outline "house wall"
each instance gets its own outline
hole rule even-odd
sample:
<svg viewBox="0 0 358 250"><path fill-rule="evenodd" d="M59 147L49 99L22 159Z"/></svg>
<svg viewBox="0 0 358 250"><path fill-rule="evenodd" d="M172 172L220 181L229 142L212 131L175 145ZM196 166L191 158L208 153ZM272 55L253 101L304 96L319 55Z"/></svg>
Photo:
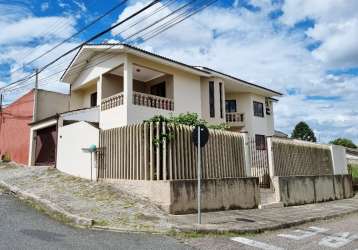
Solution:
<svg viewBox="0 0 358 250"><path fill-rule="evenodd" d="M12 160L18 163L23 164L27 164L29 155L30 128L28 125L28 123L32 122L33 118L34 96L34 92L30 91L9 106L3 109L0 113L0 155L1 155L7 152L10 154Z"/></svg>
<svg viewBox="0 0 358 250"><path fill-rule="evenodd" d="M95 80L87 84L85 88L83 88L71 91L70 102L70 110L73 110L85 108L89 108L90 106L90 98L91 94L97 92L97 80Z"/></svg>
<svg viewBox="0 0 358 250"><path fill-rule="evenodd" d="M206 120L208 123L212 124L216 124L225 123L225 88L224 83L225 82L220 79L216 78L201 78L201 98L202 102L201 104L202 114L202 118ZM214 103L215 115L214 117L210 117L209 93L209 82L210 82L213 81L214 83ZM220 106L220 95L219 84L222 83L222 115L221 117Z"/></svg>
<svg viewBox="0 0 358 250"><path fill-rule="evenodd" d="M274 134L274 116L272 107L272 103L270 107L271 109L271 114L269 115L266 114L265 97L263 96L256 95L249 93L226 93L226 100L236 100L237 106L237 113L244 113L244 120L245 126L240 130L248 132L251 137L253 137L257 134L271 136ZM264 104L264 117L260 117L254 116L253 102L255 101L260 102Z"/></svg>
<svg viewBox="0 0 358 250"><path fill-rule="evenodd" d="M34 120L41 120L57 113L60 113L65 112L69 110L69 95L53 92L41 90L39 90L38 93L38 103L36 115L36 119Z"/></svg>
<svg viewBox="0 0 358 250"><path fill-rule="evenodd" d="M106 74L102 76L102 99L105 98L109 97L118 93L123 92L123 77L112 74Z"/></svg>
<svg viewBox="0 0 358 250"><path fill-rule="evenodd" d="M88 123L84 122L79 122L67 126L59 127L58 132L57 164L56 165L57 169L68 174L80 177L82 178L91 179L91 160L90 153L84 152L82 148L87 148L91 145L96 145L98 148L99 142L99 130L93 126ZM93 158L92 167L92 177L94 181L96 178L96 173L95 162Z"/></svg>
<svg viewBox="0 0 358 250"><path fill-rule="evenodd" d="M273 112L271 108L271 115L267 115L266 112L265 97L256 95L250 94L251 98L251 111L252 115L250 115L251 120L250 127L248 127L248 131L251 136L255 136L253 135L258 134L269 136L273 136L274 135L273 124ZM262 117L254 116L253 107L253 102L255 101L263 103L264 107L264 117Z"/></svg>

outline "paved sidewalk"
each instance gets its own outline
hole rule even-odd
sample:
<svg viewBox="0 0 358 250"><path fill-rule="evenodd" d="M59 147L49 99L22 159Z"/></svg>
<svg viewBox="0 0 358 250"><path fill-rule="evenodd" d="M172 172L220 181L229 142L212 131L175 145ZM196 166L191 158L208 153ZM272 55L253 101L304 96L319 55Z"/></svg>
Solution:
<svg viewBox="0 0 358 250"><path fill-rule="evenodd" d="M92 182L64 174L56 170L43 167L21 167L0 165L0 180L19 189L49 201L68 212L86 218L93 219L96 227L103 227L123 231L140 231L165 233L173 230L184 231L194 231L222 233L226 232L245 233L252 233L283 228L317 220L327 219L352 213L358 212L358 195L350 199L300 206L281 208L241 210L236 210L217 212L203 213L202 225L196 225L196 215L169 215L146 199L135 197L113 184L108 184Z"/></svg>

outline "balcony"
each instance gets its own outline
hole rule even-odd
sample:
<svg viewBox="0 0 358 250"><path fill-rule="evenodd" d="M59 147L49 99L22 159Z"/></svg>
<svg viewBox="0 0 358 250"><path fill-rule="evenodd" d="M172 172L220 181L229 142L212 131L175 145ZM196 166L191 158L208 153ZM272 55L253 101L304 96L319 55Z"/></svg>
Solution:
<svg viewBox="0 0 358 250"><path fill-rule="evenodd" d="M133 104L143 106L172 111L174 110L174 102L172 99L158 96L144 93L137 92L133 92Z"/></svg>
<svg viewBox="0 0 358 250"><path fill-rule="evenodd" d="M106 98L102 99L101 106L101 110L103 111L117 107L123 105L124 101L124 96L123 92L116 94Z"/></svg>
<svg viewBox="0 0 358 250"><path fill-rule="evenodd" d="M245 125L245 117L244 113L233 112L231 113L226 113L226 121L230 126L237 127L244 127Z"/></svg>
<svg viewBox="0 0 358 250"><path fill-rule="evenodd" d="M133 92L133 104L136 105L148 107L165 110L173 111L174 109L174 102L172 99L144 93L137 92ZM114 108L120 106L124 104L124 96L123 92L122 92L115 95L102 99L101 108L102 112L103 111Z"/></svg>

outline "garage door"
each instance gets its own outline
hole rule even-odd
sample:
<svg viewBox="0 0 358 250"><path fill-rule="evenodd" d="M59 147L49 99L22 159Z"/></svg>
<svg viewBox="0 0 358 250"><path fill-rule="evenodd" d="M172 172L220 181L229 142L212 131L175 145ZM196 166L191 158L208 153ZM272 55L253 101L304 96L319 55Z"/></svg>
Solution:
<svg viewBox="0 0 358 250"><path fill-rule="evenodd" d="M56 156L56 151L57 137L56 126L52 126L52 127L45 128L37 131L36 142L36 146L35 165L53 165L55 164Z"/></svg>

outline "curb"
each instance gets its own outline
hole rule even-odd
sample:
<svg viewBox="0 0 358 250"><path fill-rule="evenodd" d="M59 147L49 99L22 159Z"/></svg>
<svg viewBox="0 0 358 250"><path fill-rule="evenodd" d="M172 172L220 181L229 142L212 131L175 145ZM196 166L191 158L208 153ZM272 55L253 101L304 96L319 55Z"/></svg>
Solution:
<svg viewBox="0 0 358 250"><path fill-rule="evenodd" d="M1 180L0 187L1 187L9 191L17 197L23 200L28 201L34 204L39 206L45 213L52 217L62 218L70 224L81 227L92 227L94 224L94 220L76 215L68 212L54 203L48 200L42 198L34 194L26 192L21 190L17 187L9 184Z"/></svg>
<svg viewBox="0 0 358 250"><path fill-rule="evenodd" d="M262 233L268 231L273 231L277 230L284 229L300 225L317 221L322 221L341 217L356 213L358 213L358 208L350 211L324 216L319 216L312 218L303 219L290 222L275 224L277 225L268 226L257 228L249 228L245 229L229 228L224 229L220 228L210 228L205 225L183 226L174 227L173 229L179 232L188 233L192 232L205 233L223 234L228 233L246 234L249 233Z"/></svg>

